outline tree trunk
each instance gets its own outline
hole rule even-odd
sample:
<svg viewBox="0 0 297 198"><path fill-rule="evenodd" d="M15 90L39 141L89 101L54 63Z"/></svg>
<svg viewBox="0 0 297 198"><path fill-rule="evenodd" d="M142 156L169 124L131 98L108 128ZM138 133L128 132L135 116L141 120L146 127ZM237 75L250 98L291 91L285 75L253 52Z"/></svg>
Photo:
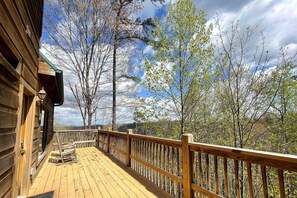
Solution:
<svg viewBox="0 0 297 198"><path fill-rule="evenodd" d="M115 21L114 39L113 48L113 73L112 78L113 92L112 113L112 130L116 130L116 61L118 36L119 21L119 17L121 12L121 5L116 12Z"/></svg>
<svg viewBox="0 0 297 198"><path fill-rule="evenodd" d="M113 57L113 76L112 80L113 90L113 95L112 99L113 97L112 108L112 130L116 130L116 43L115 43L114 42ZM117 37L115 33L115 38L114 36L115 42L116 42Z"/></svg>

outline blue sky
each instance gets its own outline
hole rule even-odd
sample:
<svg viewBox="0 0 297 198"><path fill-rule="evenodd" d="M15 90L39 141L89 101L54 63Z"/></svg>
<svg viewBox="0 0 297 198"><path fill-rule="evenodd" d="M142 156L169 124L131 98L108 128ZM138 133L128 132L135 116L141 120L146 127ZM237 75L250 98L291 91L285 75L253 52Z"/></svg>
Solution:
<svg viewBox="0 0 297 198"><path fill-rule="evenodd" d="M279 52L279 48L286 46L296 53L297 49L297 4L297 0L284 0L280 1L272 0L194 0L192 1L198 9L204 9L207 15L208 23L214 23L214 17L216 16L222 21L223 25L227 27L233 21L239 21L239 25L243 28L250 26L257 27L257 31L263 31L268 47L271 58L277 57ZM56 113L58 116L58 122L65 124L82 123L78 113L74 109L67 106L56 108ZM165 5L153 5L150 1L146 1L140 15L141 18L145 18L166 15L166 6L170 0L166 0ZM143 97L147 97L150 95L144 89L140 89L139 95ZM43 33L43 41L46 41L46 37ZM149 48L143 48L143 50L149 51ZM138 64L140 64L142 60L137 60ZM138 78L144 73L140 72ZM131 119L126 119L126 121L132 121L132 117Z"/></svg>

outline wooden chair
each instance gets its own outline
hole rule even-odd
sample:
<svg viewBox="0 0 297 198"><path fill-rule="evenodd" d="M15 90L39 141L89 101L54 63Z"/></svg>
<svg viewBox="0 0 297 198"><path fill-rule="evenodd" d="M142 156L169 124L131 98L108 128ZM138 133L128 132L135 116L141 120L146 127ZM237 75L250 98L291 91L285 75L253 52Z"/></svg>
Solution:
<svg viewBox="0 0 297 198"><path fill-rule="evenodd" d="M73 162L77 162L76 149L76 145L73 143L68 144L64 145L63 146L60 140L59 135L60 134L56 133L56 138L58 146L60 157L63 164L70 161Z"/></svg>

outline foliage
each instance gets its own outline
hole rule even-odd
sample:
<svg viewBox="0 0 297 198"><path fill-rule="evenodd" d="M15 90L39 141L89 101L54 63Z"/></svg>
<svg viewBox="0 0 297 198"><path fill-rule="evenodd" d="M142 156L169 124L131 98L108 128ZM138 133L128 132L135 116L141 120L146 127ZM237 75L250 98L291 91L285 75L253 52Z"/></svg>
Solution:
<svg viewBox="0 0 297 198"><path fill-rule="evenodd" d="M153 46L154 54L145 54L144 66L145 76L143 84L152 94L157 103L165 104L162 108L169 109L175 113L166 118L173 120L178 120L180 123L180 134L184 133L185 126L191 118L193 108L199 101L204 90L208 90L212 82L210 70L212 63L213 46L209 42L210 39L211 27L207 27L205 17L205 12L200 9L196 15L196 8L190 0L184 0L169 4L168 16L155 22L156 27L149 37L150 43ZM154 116L158 119L158 114Z"/></svg>

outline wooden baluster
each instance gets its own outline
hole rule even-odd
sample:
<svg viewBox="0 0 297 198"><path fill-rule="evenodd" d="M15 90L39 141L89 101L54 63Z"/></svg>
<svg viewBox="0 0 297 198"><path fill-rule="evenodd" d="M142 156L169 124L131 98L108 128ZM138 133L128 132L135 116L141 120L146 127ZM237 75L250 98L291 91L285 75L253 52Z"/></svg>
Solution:
<svg viewBox="0 0 297 198"><path fill-rule="evenodd" d="M141 152L140 148L141 140L138 140L137 150L138 152L138 159L141 159ZM141 165L139 161L138 164L138 172L141 176Z"/></svg>
<svg viewBox="0 0 297 198"><path fill-rule="evenodd" d="M202 186L203 184L202 168L202 158L201 153L198 153L198 163L199 163L198 167L199 165L198 169L199 181L199 185Z"/></svg>
<svg viewBox="0 0 297 198"><path fill-rule="evenodd" d="M138 141L139 140L135 139L135 155L137 159L138 157ZM135 160L135 171L138 172L138 161Z"/></svg>
<svg viewBox="0 0 297 198"><path fill-rule="evenodd" d="M131 137L130 139L131 143L130 142L131 150L131 155L134 156L134 141ZM130 158L131 168L134 169L134 160L131 159L131 156Z"/></svg>
<svg viewBox="0 0 297 198"><path fill-rule="evenodd" d="M198 170L199 180L199 184L202 188L203 182L203 178L202 173L203 175L202 170L202 158L201 153L198 153ZM200 193L200 197L202 198L202 196L203 198L202 193Z"/></svg>
<svg viewBox="0 0 297 198"><path fill-rule="evenodd" d="M143 141L143 148L142 146L143 152L143 160L146 161L147 161L147 141ZM147 177L146 166L143 164L143 174L146 179Z"/></svg>
<svg viewBox="0 0 297 198"><path fill-rule="evenodd" d="M149 148L148 143L150 142L146 141L145 142L145 150L146 148L145 153L145 161L148 162L149 152ZM145 166L146 178L149 179L148 166Z"/></svg>
<svg viewBox="0 0 297 198"><path fill-rule="evenodd" d="M155 167L155 144L156 143L152 142L152 156L151 154L152 159L152 163ZM154 184L156 180L155 176L155 172L153 168L152 171L152 181Z"/></svg>
<svg viewBox="0 0 297 198"><path fill-rule="evenodd" d="M131 140L130 136L133 132L133 130L132 129L128 129L127 131L126 142L126 165L129 167L131 167L131 156L130 158L131 152Z"/></svg>
<svg viewBox="0 0 297 198"><path fill-rule="evenodd" d="M198 168L199 170L198 161L198 153L196 152L194 152L194 163L193 161L194 165L194 179L196 184L198 185L199 181L198 183L199 180L199 178L198 175L199 173Z"/></svg>
<svg viewBox="0 0 297 198"><path fill-rule="evenodd" d="M155 143L151 142L151 164L154 165L154 144ZM154 184L154 169L151 168L151 180Z"/></svg>
<svg viewBox="0 0 297 198"><path fill-rule="evenodd" d="M283 170L279 169L278 168L278 173L279 185L280 193L280 197L283 198L285 197L285 190L284 181Z"/></svg>
<svg viewBox="0 0 297 198"><path fill-rule="evenodd" d="M218 170L218 165L217 156L214 156L214 164L215 178L216 191L215 191L217 195L219 192L219 185Z"/></svg>
<svg viewBox="0 0 297 198"><path fill-rule="evenodd" d="M151 142L151 164L154 165L154 144L155 143ZM151 169L151 180L154 184L154 169Z"/></svg>
<svg viewBox="0 0 297 198"><path fill-rule="evenodd" d="M110 151L110 147L109 149L110 145L110 133L108 130L107 135L107 153L111 152Z"/></svg>
<svg viewBox="0 0 297 198"><path fill-rule="evenodd" d="M263 188L263 192L264 198L268 198L268 192L267 183L266 170L266 166L263 166L262 164L261 169L262 180Z"/></svg>
<svg viewBox="0 0 297 198"><path fill-rule="evenodd" d="M139 158L140 160L142 155L141 152L141 140L138 140L138 152ZM141 164L142 163L138 162L138 171L140 175L141 173Z"/></svg>
<svg viewBox="0 0 297 198"><path fill-rule="evenodd" d="M206 187L209 191L210 189L210 179L209 164L209 155L207 154L205 154L206 166Z"/></svg>
<svg viewBox="0 0 297 198"><path fill-rule="evenodd" d="M173 175L174 173L174 147L171 147L171 159L170 157L171 161L171 169L170 167L171 170L170 171ZM171 191L173 196L175 194L174 191L175 190L174 185L174 180L171 180Z"/></svg>
<svg viewBox="0 0 297 198"><path fill-rule="evenodd" d="M141 148L142 144L142 140L139 140L139 146L138 144L139 154L139 159L142 159L142 152ZM142 165L139 161L139 172L142 176Z"/></svg>
<svg viewBox="0 0 297 198"><path fill-rule="evenodd" d="M148 163L151 164L151 142L148 142ZM148 178L151 182L151 169L152 168L148 167Z"/></svg>
<svg viewBox="0 0 297 198"><path fill-rule="evenodd" d="M145 153L146 157L146 162L149 162L149 143L150 142L146 141L146 155ZM145 166L146 174L146 178L149 179L149 167L147 166Z"/></svg>
<svg viewBox="0 0 297 198"><path fill-rule="evenodd" d="M162 153L163 153L162 160L162 169L165 170L166 156L165 158L166 153L165 149L166 151L166 146L164 145L161 147L163 148ZM166 177L163 173L163 188L166 192Z"/></svg>
<svg viewBox="0 0 297 198"><path fill-rule="evenodd" d="M240 197L239 178L239 165L238 160L234 160L235 176L235 183L236 197L238 198Z"/></svg>
<svg viewBox="0 0 297 198"><path fill-rule="evenodd" d="M136 144L136 140L134 138L133 141L133 146L132 153L133 151L133 156L137 156L136 150L137 150ZM133 160L133 169L136 170L136 162L137 164L136 160Z"/></svg>
<svg viewBox="0 0 297 198"><path fill-rule="evenodd" d="M253 195L253 187L252 178L252 174L251 163L247 163L247 173L248 179L249 193L249 197L251 198L255 197Z"/></svg>
<svg viewBox="0 0 297 198"><path fill-rule="evenodd" d="M168 160L170 160L169 156L170 152L170 148L171 147L167 146L167 163L166 164L167 168L166 168L169 173L170 171L170 161ZM167 185L168 191L170 194L170 188L171 190L170 185L171 180L168 176L167 181Z"/></svg>
<svg viewBox="0 0 297 198"><path fill-rule="evenodd" d="M158 144L157 145L157 159L158 167L161 168L160 164L161 166L161 147L160 146L162 145ZM161 177L159 172L157 173L158 181L158 185L161 189Z"/></svg>
<svg viewBox="0 0 297 198"><path fill-rule="evenodd" d="M148 163L151 164L151 142L148 142ZM152 181L151 178L151 169L152 168L148 167L148 178L151 182Z"/></svg>
<svg viewBox="0 0 297 198"><path fill-rule="evenodd" d="M163 145L159 144L159 168L162 168L162 146ZM159 182L160 188L163 188L162 181L162 175L163 174L159 173Z"/></svg>
<svg viewBox="0 0 297 198"><path fill-rule="evenodd" d="M143 161L146 161L147 155L146 151L147 152L146 142L147 143L146 141L143 141L143 147L142 145L143 152L142 156L143 154ZM146 167L143 163L142 167L143 165L143 174L145 178L147 178L146 171Z"/></svg>
<svg viewBox="0 0 297 198"><path fill-rule="evenodd" d="M141 140L138 140L138 158L141 159L141 152L140 148L141 146L140 147L141 143ZM138 163L138 171L140 175L141 173L141 165L139 161Z"/></svg>
<svg viewBox="0 0 297 198"><path fill-rule="evenodd" d="M136 145L136 150L134 151L136 151L135 155L136 153L136 158L139 158L139 153L138 148L139 140L135 139L135 145L136 143L135 147ZM140 173L139 172L138 167L139 169L138 164L140 162L136 161L135 162L136 170L135 168L136 172Z"/></svg>
<svg viewBox="0 0 297 198"><path fill-rule="evenodd" d="M145 146L145 142L143 139L141 142L141 147L142 153L141 154L143 162L144 160L145 162L145 153L146 149ZM141 167L142 171L142 175L145 177L146 177L145 172L145 165L141 163L142 169Z"/></svg>
<svg viewBox="0 0 297 198"><path fill-rule="evenodd" d="M225 197L228 198L229 198L229 189L228 182L229 184L228 179L228 167L227 160L225 157L223 162L224 164L224 178L225 192Z"/></svg>
<svg viewBox="0 0 297 198"><path fill-rule="evenodd" d="M143 140L140 140L139 143L139 149L140 159L143 160ZM140 169L140 173L143 177L143 167L142 163L139 162Z"/></svg>
<svg viewBox="0 0 297 198"><path fill-rule="evenodd" d="M158 152L157 147L158 149L158 144L156 143L154 143L154 164L157 168L158 166ZM154 171L154 174L155 182L154 182L157 186L158 184L158 172L156 171Z"/></svg>
<svg viewBox="0 0 297 198"><path fill-rule="evenodd" d="M180 155L179 154L180 150L178 147L176 150L177 154L176 152L177 156L177 167L176 165L177 170L176 171L178 176L180 176ZM178 197L182 196L180 194L181 190L181 186L180 183L177 183L177 193Z"/></svg>

